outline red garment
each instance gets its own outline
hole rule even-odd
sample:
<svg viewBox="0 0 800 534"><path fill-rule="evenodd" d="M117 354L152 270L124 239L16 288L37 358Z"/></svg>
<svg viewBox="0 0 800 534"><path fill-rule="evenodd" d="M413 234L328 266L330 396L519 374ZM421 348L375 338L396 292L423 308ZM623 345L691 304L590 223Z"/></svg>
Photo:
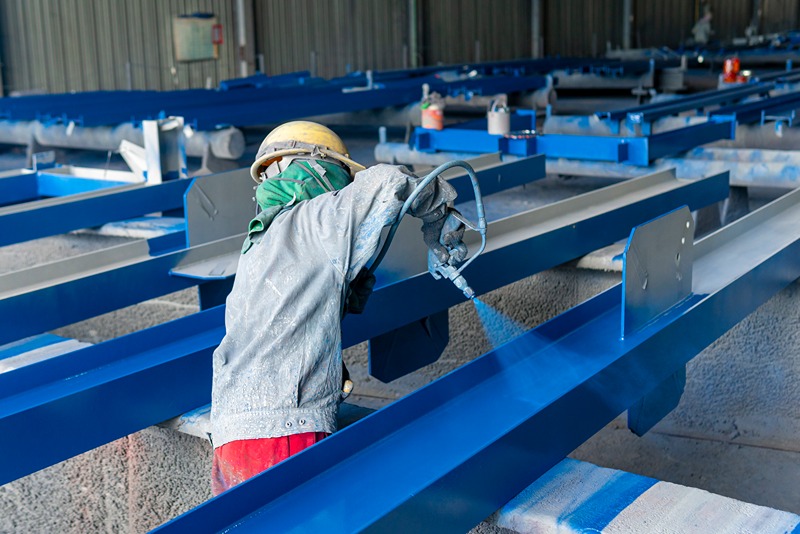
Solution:
<svg viewBox="0 0 800 534"><path fill-rule="evenodd" d="M262 472L276 464L322 440L330 434L322 432L309 432L279 437L232 441L214 450L212 469L212 493L217 495L246 480Z"/></svg>

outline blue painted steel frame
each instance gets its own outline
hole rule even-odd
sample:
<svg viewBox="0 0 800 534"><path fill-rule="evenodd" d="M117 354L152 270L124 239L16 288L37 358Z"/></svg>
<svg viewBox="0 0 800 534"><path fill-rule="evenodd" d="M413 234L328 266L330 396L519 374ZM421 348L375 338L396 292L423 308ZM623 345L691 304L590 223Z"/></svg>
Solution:
<svg viewBox="0 0 800 534"><path fill-rule="evenodd" d="M109 180L97 179L39 171L37 174L37 184L39 197L62 197L71 195L96 191L119 186L126 186L131 185L131 182L121 182Z"/></svg>
<svg viewBox="0 0 800 534"><path fill-rule="evenodd" d="M411 142L416 150L423 152L450 151L483 153L500 151L507 154L522 156L542 154L549 158L562 158L623 163L641 166L646 166L656 159L681 153L694 147L718 140L734 138L736 122L732 116L718 116L706 122L648 136L624 137L561 134L528 135L521 134L506 136L489 134L486 130L486 119L476 120L438 131L417 127ZM512 130L532 130L535 118L528 114L515 114L512 121Z"/></svg>
<svg viewBox="0 0 800 534"><path fill-rule="evenodd" d="M730 104L750 96L767 94L770 90L775 88L774 84L768 83L755 83L718 90L712 90L680 97L675 99L607 112L596 113L597 117L608 122L614 133L619 133L619 125L622 120L626 120L630 125L638 125L642 127L642 133L646 135L651 133L650 124L660 118L677 114L683 112L702 109L709 106Z"/></svg>
<svg viewBox="0 0 800 534"><path fill-rule="evenodd" d="M0 206L8 205L35 200L39 197L38 187L38 183L36 179L35 171L22 171L2 173L6 176L0 177Z"/></svg>
<svg viewBox="0 0 800 534"><path fill-rule="evenodd" d="M797 110L800 106L800 91L794 92L737 105L718 108L710 113L710 116L720 116L729 115L733 116L738 123L743 124L759 123L764 124L765 120L770 114Z"/></svg>
<svg viewBox="0 0 800 534"><path fill-rule="evenodd" d="M0 177L0 207L25 202L30 202L49 197L60 197L96 191L119 186L130 186L132 182L123 182L91 178L86 178L42 171L34 171L20 170L16 174Z"/></svg>
<svg viewBox="0 0 800 534"><path fill-rule="evenodd" d="M20 98L10 102L0 102L0 115L11 120L39 120L45 122L73 122L82 126L97 126L161 118L166 115L183 116L187 124L202 130L211 130L230 123L239 126L256 125L319 114L377 108L407 104L420 100L422 84L427 83L433 91L453 95L469 93L488 94L534 90L546 86L546 79L538 74L527 74L524 69L481 69L485 74L448 81L437 73L463 69L446 67L417 75L375 75L373 88L366 90L367 79L365 75L349 76L331 80L309 79L307 83L248 86L228 90L138 91L95 92L70 95L52 95ZM271 101L274 105L260 106L265 100Z"/></svg>
<svg viewBox="0 0 800 534"><path fill-rule="evenodd" d="M0 485L100 445L208 403L210 398L211 353L224 335L223 307L218 307L194 315L0 375L0 435L15 435L7 444L6 454L0 456ZM620 239L632 225L647 219L667 208L687 202L695 208L727 197L727 173L659 192L632 201L614 210L596 214L499 249L489 250L473 262L469 273L474 289L480 294L557 265ZM369 314L347 317L343 324L343 347L351 346L462 302L464 297L449 284L434 280L425 272L378 288L371 297ZM628 189L636 180L610 187ZM46 437L59 435L57 446ZM409 294L418 295L413 301L407 298Z"/></svg>
<svg viewBox="0 0 800 534"><path fill-rule="evenodd" d="M775 87L770 84L753 84L735 88L708 92L662 103L651 104L597 115L617 125L626 116L629 123L643 125L644 136L604 136L559 134L521 135L513 132L535 129L535 117L529 112L519 112L511 116L511 136L492 135L487 132L486 120L474 120L438 131L416 127L412 144L415 149L423 152L450 151L483 153L499 151L514 155L544 154L549 158L561 158L622 163L645 166L660 158L679 154L691 148L722 139L734 139L736 125L765 121L769 113L793 111L800 106L800 92L765 98L755 101L723 107L709 113L707 122L650 135L650 122L661 117L714 104L723 104L755 94L762 94Z"/></svg>
<svg viewBox="0 0 800 534"><path fill-rule="evenodd" d="M32 291L0 300L0 318L8 318L0 321L0 344L53 329L166 294L201 284L210 280L177 276L170 273L187 255L189 250L182 241L182 235L168 241L164 237L148 240L150 256L121 267L102 268L98 266L85 275L54 285L39 285ZM476 173L486 195L540 179L545 176L544 157L536 157L514 161ZM474 193L468 176L450 179L460 198L469 201ZM103 298L86 299L86 294L102 294ZM237 240L231 252L237 252L241 242Z"/></svg>
<svg viewBox="0 0 800 534"><path fill-rule="evenodd" d="M153 185L126 185L88 193L71 195L68 199L34 201L0 208L0 246L16 243L89 227L99 226L108 222L128 219L150 213L179 209L183 207L183 195L192 181L188 180L175 180Z"/></svg>
<svg viewBox="0 0 800 534"><path fill-rule="evenodd" d="M312 78L306 71L271 77L259 76L222 82L220 90L197 89L174 91L98 91L74 94L40 95L0 100L0 117L12 120L40 120L44 122L74 122L87 126L103 125L157 118L165 114L184 116L187 124L203 129L211 129L223 124L249 125L267 123L310 115L301 106L310 104L317 113L398 105L420 100L422 83L428 83L432 90L450 94L467 91L488 94L500 92L537 89L546 83L544 75L556 69L609 76L638 75L656 66L676 65L676 61L626 61L582 58L524 60L439 66L404 70L372 72L372 81L377 90L344 94L342 89L367 86L367 75L361 72L329 80ZM283 103L266 107L252 105L266 100ZM454 75L466 76L464 80L448 82Z"/></svg>
<svg viewBox="0 0 800 534"><path fill-rule="evenodd" d="M43 285L28 292L0 300L0 345L25 337L37 334L170 293L199 285L205 281L170 275L170 271L186 256L187 250L179 246L176 250L162 251L154 250L154 245L163 242L164 236L147 241L153 256L128 265L94 270L83 276L53 285ZM177 233L169 239L171 246L182 245L183 233Z"/></svg>
<svg viewBox="0 0 800 534"><path fill-rule="evenodd" d="M777 220L790 211L793 231L773 241L769 221L749 234L748 252L753 241L764 240L771 242L734 269L727 268L726 247L734 246L726 233L736 238L737 229L726 228L710 238L705 253L712 256L716 247L724 252L706 263L723 269L722 277L713 269L700 269L702 290L637 332L620 337L621 284L614 287L343 430L159 528L157 532L225 531L250 532L320 531L331 532L377 531L464 532L498 509L620 413L628 408L781 289L800 276L800 234L798 227L800 193L796 193ZM767 217L763 211L751 219L762 224Z"/></svg>

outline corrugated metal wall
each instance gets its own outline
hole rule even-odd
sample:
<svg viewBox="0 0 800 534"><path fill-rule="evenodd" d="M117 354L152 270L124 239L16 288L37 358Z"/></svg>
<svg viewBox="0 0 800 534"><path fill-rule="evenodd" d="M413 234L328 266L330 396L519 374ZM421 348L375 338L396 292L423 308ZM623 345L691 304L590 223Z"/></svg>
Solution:
<svg viewBox="0 0 800 534"><path fill-rule="evenodd" d="M702 13L701 4L698 0L635 0L635 32L633 45L639 47L677 46L691 36L691 28ZM726 40L744 36L745 28L751 23L753 15L753 0L709 0L712 11L712 27L715 32L713 39ZM762 15L760 31L764 33L780 32L798 28L800 24L800 2L796 0L761 0Z"/></svg>
<svg viewBox="0 0 800 534"><path fill-rule="evenodd" d="M409 15L407 0L255 0L255 14L256 54L263 54L265 70L269 75L302 70L312 70L312 52L316 57L316 74L326 77L340 76L349 71L372 69L389 69L402 68L407 56Z"/></svg>
<svg viewBox="0 0 800 534"><path fill-rule="evenodd" d="M742 37L746 28L750 25L752 18L752 14L753 0L710 0L709 3L712 9L712 19L711 23L715 33L712 38L722 40L729 40L735 37Z"/></svg>
<svg viewBox="0 0 800 534"><path fill-rule="evenodd" d="M762 0L763 8L762 31L769 33L791 30L800 27L800 1L796 0Z"/></svg>
<svg viewBox="0 0 800 534"><path fill-rule="evenodd" d="M101 0L1 0L0 5L0 40L4 65L4 82L8 90L39 90L54 92L128 88L129 82L133 89L165 89L204 87L208 78L214 86L221 80L235 76L235 59L233 2L222 0L137 0L133 1ZM174 61L172 37L172 17L197 12L214 13L223 27L224 44L220 46L218 60L179 63Z"/></svg>
<svg viewBox="0 0 800 534"><path fill-rule="evenodd" d="M663 0L659 1L649 0L635 0L634 5L634 27L632 37L632 47L659 47L663 46L676 47L691 35L691 29L695 22L696 0Z"/></svg>
<svg viewBox="0 0 800 534"><path fill-rule="evenodd" d="M490 2L479 0L429 0L422 3L421 53L425 64L452 63L472 61L486 61L512 59L531 56L531 0L495 0Z"/></svg>
<svg viewBox="0 0 800 534"><path fill-rule="evenodd" d="M238 52L233 0L0 0L0 53L5 90L41 90L51 92L131 88L164 89L203 87L238 75ZM314 55L317 75L331 77L355 70L403 68L409 64L409 0L251 0L256 54L262 56L266 72L272 74L311 69ZM498 60L530 56L531 46L531 0L417 0L418 54L420 65ZM621 46L623 0L542 0L544 52L552 56L603 56L607 45ZM634 0L633 46L676 46L688 37L700 8L700 0ZM178 63L173 60L172 17L197 12L215 13L223 27L224 39L218 60ZM742 34L752 17L753 0L711 0L716 38L725 39ZM783 31L800 25L799 0L763 0L762 31Z"/></svg>
<svg viewBox="0 0 800 534"><path fill-rule="evenodd" d="M622 44L622 0L545 0L544 4L544 52L548 55L591 57L604 56L608 42L614 49Z"/></svg>

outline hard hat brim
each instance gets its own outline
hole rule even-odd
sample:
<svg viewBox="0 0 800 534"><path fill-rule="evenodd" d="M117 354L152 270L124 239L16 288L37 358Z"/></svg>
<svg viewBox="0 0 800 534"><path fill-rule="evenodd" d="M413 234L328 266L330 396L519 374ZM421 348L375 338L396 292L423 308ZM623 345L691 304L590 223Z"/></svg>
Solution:
<svg viewBox="0 0 800 534"><path fill-rule="evenodd" d="M262 168L267 167L276 160L284 156L303 154L309 154L309 150L299 147L295 148L290 148L279 150L266 154L255 160L250 169L251 176L255 182L259 184L263 181L260 175ZM345 164L350 170L351 177L360 171L365 170L364 166L356 162L348 157L323 147L318 147L319 152L325 156L339 161Z"/></svg>

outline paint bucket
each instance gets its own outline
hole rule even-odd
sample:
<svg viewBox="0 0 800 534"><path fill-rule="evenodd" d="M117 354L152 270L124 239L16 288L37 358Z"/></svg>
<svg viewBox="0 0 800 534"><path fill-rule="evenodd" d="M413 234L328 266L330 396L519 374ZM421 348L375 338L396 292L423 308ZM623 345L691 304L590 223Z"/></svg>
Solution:
<svg viewBox="0 0 800 534"><path fill-rule="evenodd" d="M427 102L421 106L421 125L423 129L439 130L443 130L443 109L439 104Z"/></svg>
<svg viewBox="0 0 800 534"><path fill-rule="evenodd" d="M736 83L740 70L740 62L739 58L734 56L730 58L725 59L723 67L723 81L726 83Z"/></svg>
<svg viewBox="0 0 800 534"><path fill-rule="evenodd" d="M510 115L509 108L503 103L496 100L490 104L490 108L487 114L487 130L490 135L505 135L509 133L510 129Z"/></svg>

